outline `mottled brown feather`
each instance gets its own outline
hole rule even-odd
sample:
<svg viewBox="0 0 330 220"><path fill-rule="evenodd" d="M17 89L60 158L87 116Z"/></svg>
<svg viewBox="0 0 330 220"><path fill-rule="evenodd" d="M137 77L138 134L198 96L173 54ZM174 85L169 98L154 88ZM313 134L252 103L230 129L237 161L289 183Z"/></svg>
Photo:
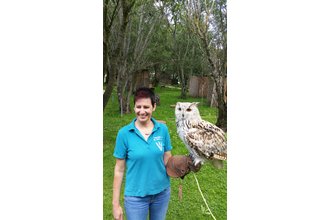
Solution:
<svg viewBox="0 0 330 220"><path fill-rule="evenodd" d="M210 160L214 159L219 160L227 160L227 148L226 135L221 129L214 125L206 121L202 120L194 123L189 123L191 130L187 133L185 138L189 146L195 150L198 154Z"/></svg>

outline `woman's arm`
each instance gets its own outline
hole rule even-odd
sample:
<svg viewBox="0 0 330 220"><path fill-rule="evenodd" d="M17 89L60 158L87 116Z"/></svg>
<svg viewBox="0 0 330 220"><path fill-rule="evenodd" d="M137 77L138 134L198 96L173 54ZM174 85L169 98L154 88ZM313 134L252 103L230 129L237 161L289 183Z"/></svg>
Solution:
<svg viewBox="0 0 330 220"><path fill-rule="evenodd" d="M166 151L164 154L164 165L166 166L167 163L169 158L172 156L171 151Z"/></svg>
<svg viewBox="0 0 330 220"><path fill-rule="evenodd" d="M121 187L125 169L126 163L124 159L116 159L116 163L114 171L113 191L113 202L112 200L113 208L113 215L115 220L120 220L124 219L123 216L123 211L121 206L120 205L120 197Z"/></svg>

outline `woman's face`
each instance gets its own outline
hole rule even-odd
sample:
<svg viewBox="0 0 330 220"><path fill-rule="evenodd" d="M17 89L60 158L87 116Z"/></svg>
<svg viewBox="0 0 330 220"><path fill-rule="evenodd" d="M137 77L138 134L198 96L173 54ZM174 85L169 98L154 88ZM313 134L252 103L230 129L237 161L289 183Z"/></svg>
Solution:
<svg viewBox="0 0 330 220"><path fill-rule="evenodd" d="M149 98L141 98L137 100L136 100L134 108L135 113L138 121L142 123L144 123L150 120L152 115L152 112L155 111L156 107L156 103L154 107L152 106L151 99Z"/></svg>

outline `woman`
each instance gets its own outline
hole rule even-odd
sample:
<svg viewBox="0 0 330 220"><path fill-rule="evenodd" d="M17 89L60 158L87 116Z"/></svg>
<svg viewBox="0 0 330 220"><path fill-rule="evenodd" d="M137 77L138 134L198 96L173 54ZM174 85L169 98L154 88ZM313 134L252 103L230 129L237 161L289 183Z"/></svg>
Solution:
<svg viewBox="0 0 330 220"><path fill-rule="evenodd" d="M125 212L128 220L145 220L149 214L150 220L158 220L165 219L170 196L170 182L169 177L166 172L166 164L171 155L172 148L169 134L167 126L158 122L151 117L156 108L155 95L151 89L147 88L140 88L136 90L134 97L134 109L136 117L131 123L120 129L117 136L115 149L113 154L116 159L116 163L114 171L113 192L113 215L115 219L123 219L123 211L120 202L120 194L123 177L126 167L126 181L124 193L124 200Z"/></svg>

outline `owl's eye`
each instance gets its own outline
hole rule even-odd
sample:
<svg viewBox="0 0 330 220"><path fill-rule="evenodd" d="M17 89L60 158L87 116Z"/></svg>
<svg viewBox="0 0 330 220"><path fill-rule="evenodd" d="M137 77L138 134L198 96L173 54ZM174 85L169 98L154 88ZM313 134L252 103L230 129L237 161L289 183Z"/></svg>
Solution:
<svg viewBox="0 0 330 220"><path fill-rule="evenodd" d="M192 111L192 110L193 109L189 108L185 111L189 112Z"/></svg>
<svg viewBox="0 0 330 220"><path fill-rule="evenodd" d="M181 111L181 108L178 108L179 111Z"/></svg>

